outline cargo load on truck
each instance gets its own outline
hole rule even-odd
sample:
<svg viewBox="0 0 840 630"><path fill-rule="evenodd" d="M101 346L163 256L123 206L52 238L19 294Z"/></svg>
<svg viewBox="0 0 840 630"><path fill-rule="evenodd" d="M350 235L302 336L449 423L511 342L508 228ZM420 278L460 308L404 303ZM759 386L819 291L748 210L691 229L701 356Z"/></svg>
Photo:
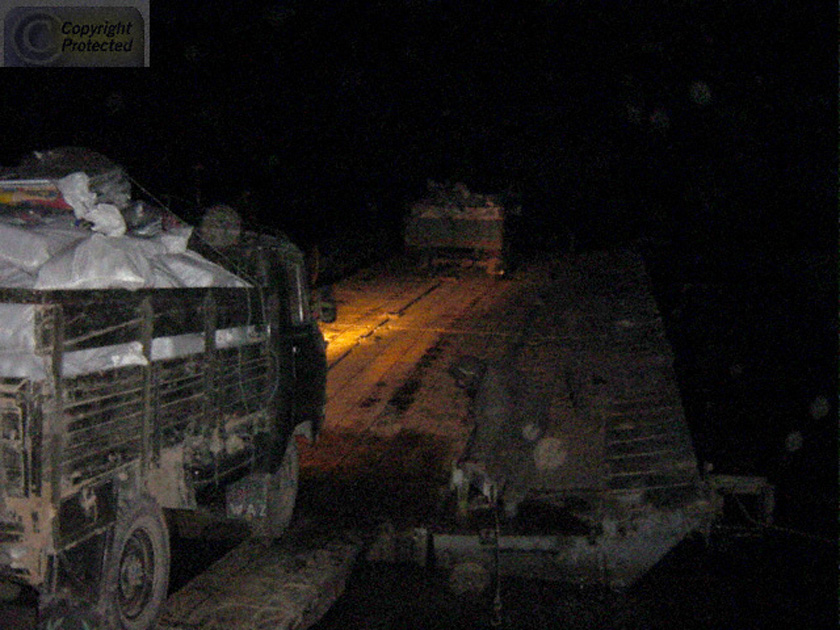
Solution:
<svg viewBox="0 0 840 630"><path fill-rule="evenodd" d="M246 282L186 247L193 229L162 208L156 208L143 201L131 199L131 186L122 169L98 154L71 148L37 153L16 168L0 170L0 286L10 288L41 289L126 289L225 286L247 286Z"/></svg>

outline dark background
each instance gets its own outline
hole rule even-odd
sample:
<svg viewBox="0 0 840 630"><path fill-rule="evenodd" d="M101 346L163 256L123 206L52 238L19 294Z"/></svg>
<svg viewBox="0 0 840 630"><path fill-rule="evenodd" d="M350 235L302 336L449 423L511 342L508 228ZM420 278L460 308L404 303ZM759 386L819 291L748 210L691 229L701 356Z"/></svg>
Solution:
<svg viewBox="0 0 840 630"><path fill-rule="evenodd" d="M209 203L231 202L248 222L286 231L305 246L317 243L338 270L397 252L404 205L423 193L427 179L465 183L476 192L514 191L522 196L523 213L513 227L518 254L567 249L572 232L581 249L635 244L646 256L677 359L677 369L699 457L722 472L766 475L778 486L778 525L836 540L837 498L837 15L832 3L756 2L492 2L399 0L362 2L244 0L231 5L188 1L173 7L152 6L151 69L3 70L0 94L0 164L11 165L31 150L64 145L90 146L124 165L139 183L190 221ZM785 439L794 430L802 435L801 449L785 449ZM828 402L827 415L809 411L818 396ZM836 558L833 545L819 553Z"/></svg>
<svg viewBox="0 0 840 630"><path fill-rule="evenodd" d="M422 192L426 179L463 181L476 190L513 188L525 195L528 218L546 228L564 220L592 243L651 233L753 248L795 250L835 247L836 14L808 2L802 8L785 2L725 3L635 3L631 9L607 2L354 2L246 0L228 5L189 1L151 12L151 69L80 69L12 70L4 75L0 109L4 132L0 164L11 164L29 150L62 144L89 145L119 161L154 192L195 201L195 169L200 166L202 201L235 201L247 189L260 201L243 211L282 227L358 221L375 207L380 221L392 222L404 202ZM692 84L703 82L707 94L692 98Z"/></svg>

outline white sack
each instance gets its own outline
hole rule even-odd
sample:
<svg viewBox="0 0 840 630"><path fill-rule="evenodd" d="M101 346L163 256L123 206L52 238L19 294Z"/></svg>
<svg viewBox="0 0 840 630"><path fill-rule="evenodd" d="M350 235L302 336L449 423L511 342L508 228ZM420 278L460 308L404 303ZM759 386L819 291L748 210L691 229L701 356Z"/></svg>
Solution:
<svg viewBox="0 0 840 630"><path fill-rule="evenodd" d="M50 253L46 239L35 231L24 227L19 227L0 220L0 259L28 272L33 273L50 258Z"/></svg>
<svg viewBox="0 0 840 630"><path fill-rule="evenodd" d="M127 237L111 238L95 233L88 239L75 243L43 265L39 271L35 285L35 289L83 289L114 288L137 289L152 285L152 274L150 265L142 246L138 246L139 239L131 239Z"/></svg>
<svg viewBox="0 0 840 630"><path fill-rule="evenodd" d="M182 288L186 286L173 270L168 267L165 261L165 257L158 257L150 261L150 265L152 273L152 280L154 288L170 289L171 288Z"/></svg>
<svg viewBox="0 0 840 630"><path fill-rule="evenodd" d="M226 348L244 345L249 343L253 343L259 339L257 328L252 325L217 330L215 334L215 343L217 348Z"/></svg>
<svg viewBox="0 0 840 630"><path fill-rule="evenodd" d="M3 377L18 378L28 378L37 381L42 381L46 379L47 369L45 359L28 352L21 352L17 353L4 351L0 351L0 373Z"/></svg>
<svg viewBox="0 0 840 630"><path fill-rule="evenodd" d="M192 232L192 227L174 228L150 238L128 236L105 236L76 225L72 214L50 218L47 222L30 226L19 226L0 219L0 287L51 289L96 289L121 288L133 290L143 288L225 287L245 287L249 284L186 247Z"/></svg>
<svg viewBox="0 0 840 630"><path fill-rule="evenodd" d="M62 362L62 375L68 377L132 365L146 366L148 362L142 351L142 344L138 342L130 342L121 344L63 353Z"/></svg>
<svg viewBox="0 0 840 630"><path fill-rule="evenodd" d="M30 304L14 304L0 303L0 349L5 353L34 352L35 347L34 332L35 306Z"/></svg>
<svg viewBox="0 0 840 630"><path fill-rule="evenodd" d="M187 244L192 233L193 227L185 227L173 228L160 234L155 238L158 238L165 248L167 253L172 254L182 253L187 251Z"/></svg>
<svg viewBox="0 0 840 630"><path fill-rule="evenodd" d="M93 232L99 232L111 237L122 236L126 231L126 227L125 222L118 208L115 205L99 203L86 215L86 219L94 224L92 228Z"/></svg>
<svg viewBox="0 0 840 630"><path fill-rule="evenodd" d="M194 252L187 251L180 254L173 254L162 257L158 260L162 268L179 279L184 287L245 287L249 285L238 277L219 266L212 263Z"/></svg>
<svg viewBox="0 0 840 630"><path fill-rule="evenodd" d="M0 261L0 287L15 288L23 288L30 289L34 286L35 280L35 276L27 272L4 261Z"/></svg>
<svg viewBox="0 0 840 630"><path fill-rule="evenodd" d="M200 333L186 333L181 335L153 338L151 348L151 355L152 361L162 360L202 353L205 352L204 335Z"/></svg>
<svg viewBox="0 0 840 630"><path fill-rule="evenodd" d="M64 199L73 209L77 218L89 221L94 224L93 230L111 236L122 236L126 230L125 223L117 207L111 204L97 203L97 195L89 189L89 176L83 172L76 172L57 180L56 184Z"/></svg>
<svg viewBox="0 0 840 630"><path fill-rule="evenodd" d="M56 185L65 201L73 208L77 218L85 218L85 214L96 205L96 195L89 189L89 178L85 172L74 172L56 181Z"/></svg>
<svg viewBox="0 0 840 630"><path fill-rule="evenodd" d="M88 229L77 226L74 217L69 214L50 218L48 222L28 228L32 233L44 241L50 257L55 255L74 243L90 237L91 233Z"/></svg>
<svg viewBox="0 0 840 630"><path fill-rule="evenodd" d="M56 254L75 242L90 237L90 231L75 226L73 217L69 214L67 217L51 218L49 222L30 226L22 226L0 218L0 265L8 263L30 274L36 274L39 267ZM10 286L4 283L0 286Z"/></svg>

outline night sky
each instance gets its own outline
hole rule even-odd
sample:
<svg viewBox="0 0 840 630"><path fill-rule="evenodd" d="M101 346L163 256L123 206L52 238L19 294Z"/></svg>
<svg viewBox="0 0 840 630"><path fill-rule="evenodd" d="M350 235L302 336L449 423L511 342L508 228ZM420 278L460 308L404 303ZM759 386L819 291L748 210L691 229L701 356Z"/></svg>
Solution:
<svg viewBox="0 0 840 630"><path fill-rule="evenodd" d="M564 248L572 231L581 248L645 243L657 291L678 356L678 368L700 455L724 462L724 468L798 480L808 475L822 502L836 481L837 163L837 14L831 3L759 2L491 2L398 0L363 2L247 0L230 4L184 1L173 7L152 6L151 69L3 70L0 94L0 164L11 165L31 150L67 145L90 146L124 165L138 182L190 220L200 214L195 203L233 203L249 222L287 231L301 241L323 243L326 250L377 232L396 250L404 205L423 193L427 179L465 183L476 192L512 191L521 195L523 208L515 236L521 248ZM799 455L783 451L784 436L795 429L806 437ZM829 399L829 417L813 418L808 406L818 395Z"/></svg>
<svg viewBox="0 0 840 630"><path fill-rule="evenodd" d="M175 9L152 10L151 69L13 71L5 73L0 109L5 131L0 163L11 164L27 151L63 144L90 145L118 161L155 193L195 201L196 167L200 167L202 202L236 201L246 189L254 201L242 212L281 228L356 220L376 212L383 223L396 218L407 201L421 193L427 179L461 181L480 191L514 189L525 196L526 217L541 227L569 224L583 240L599 244L621 236L661 234L800 249L835 243L836 15L814 3L633 3L633 9L610 2L348 2L247 0L233 5L183 2Z"/></svg>

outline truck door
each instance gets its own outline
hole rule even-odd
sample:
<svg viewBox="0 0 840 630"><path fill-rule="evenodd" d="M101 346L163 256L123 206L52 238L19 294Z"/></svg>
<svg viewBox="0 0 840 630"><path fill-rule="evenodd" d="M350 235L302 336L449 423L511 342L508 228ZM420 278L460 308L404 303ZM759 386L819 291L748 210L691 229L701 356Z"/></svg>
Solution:
<svg viewBox="0 0 840 630"><path fill-rule="evenodd" d="M326 400L326 356L323 338L312 316L306 270L302 259L287 258L285 264L288 307L291 328L294 383L293 406L296 424L311 420L313 435L317 434L323 417Z"/></svg>

